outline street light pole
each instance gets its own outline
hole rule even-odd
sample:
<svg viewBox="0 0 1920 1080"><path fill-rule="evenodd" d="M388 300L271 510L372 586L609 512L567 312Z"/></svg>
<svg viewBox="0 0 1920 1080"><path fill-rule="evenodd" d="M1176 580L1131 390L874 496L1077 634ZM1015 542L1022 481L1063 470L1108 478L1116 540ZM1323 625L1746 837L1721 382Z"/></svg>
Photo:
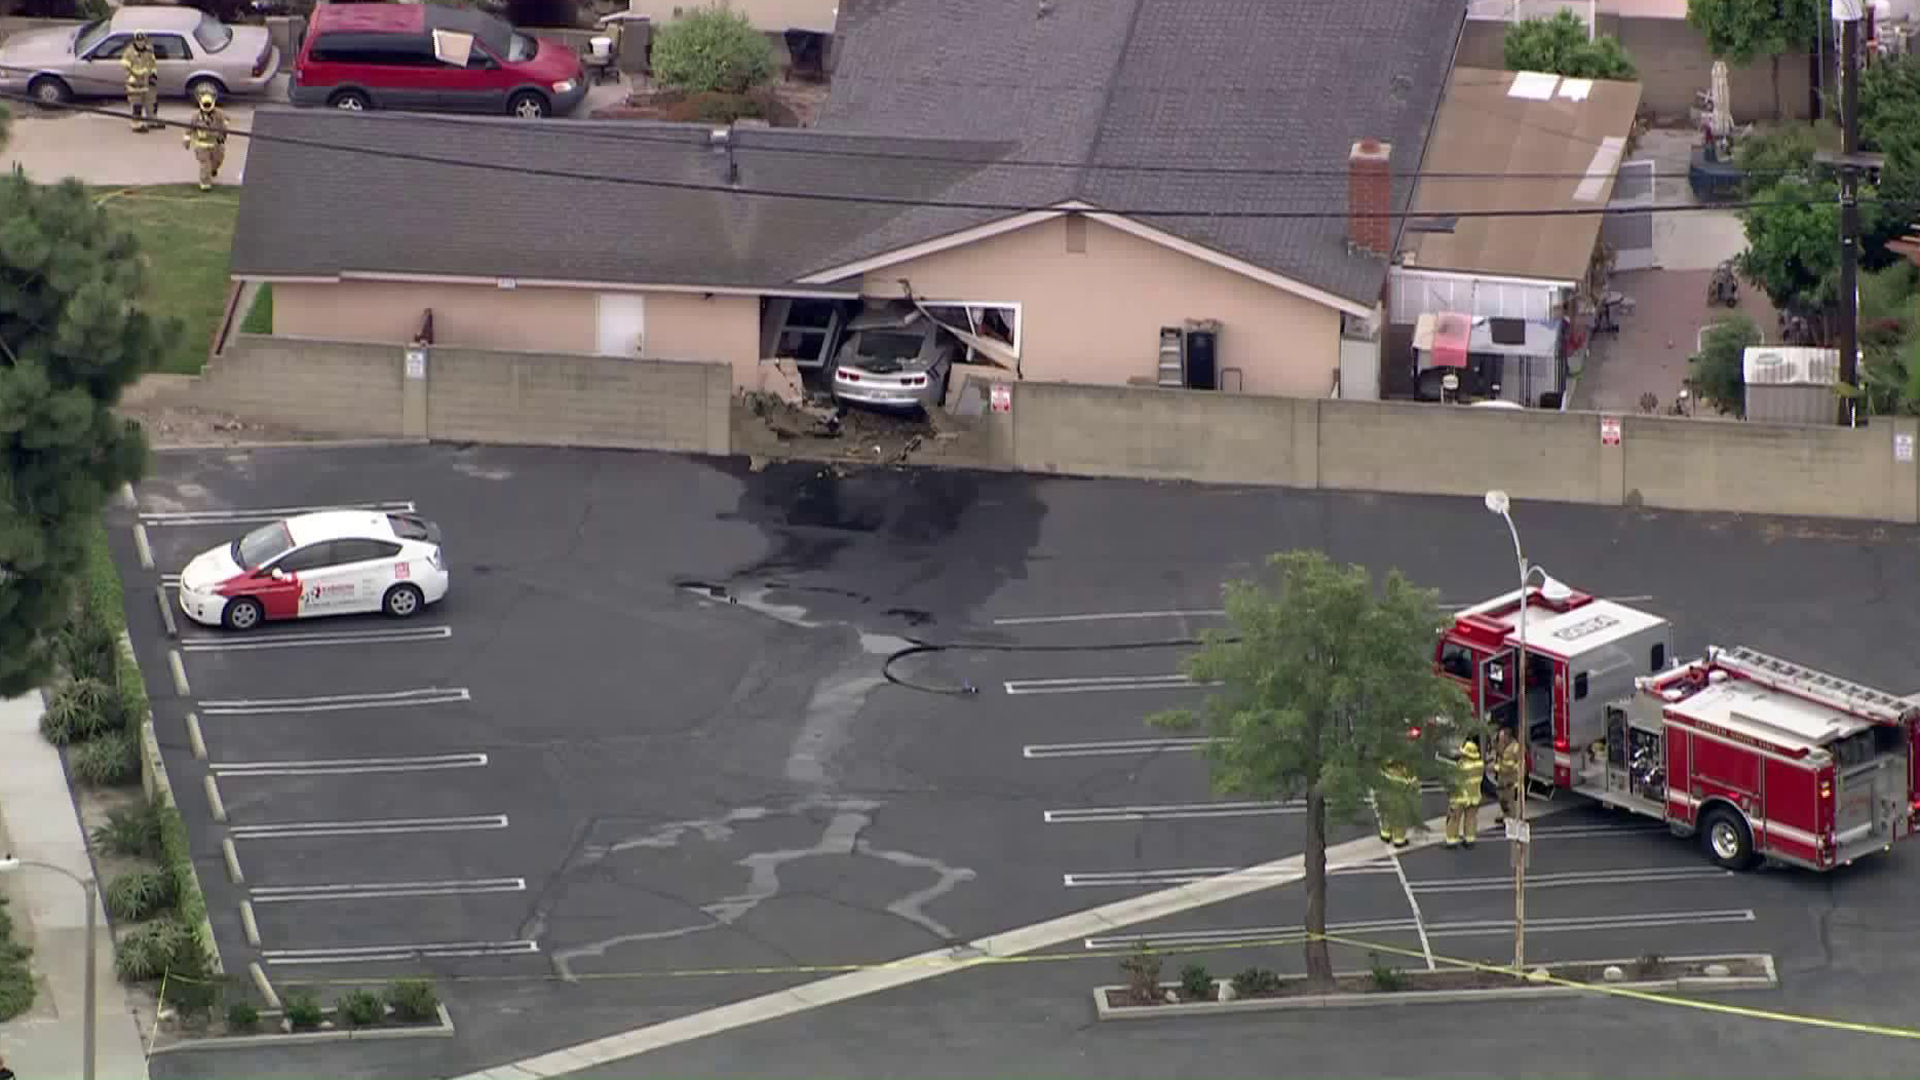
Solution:
<svg viewBox="0 0 1920 1080"><path fill-rule="evenodd" d="M1524 555L1516 527L1510 515L1510 499L1504 491L1487 492L1485 502L1489 510L1499 515L1506 523L1513 541L1520 579L1518 627L1518 661L1513 683L1517 697L1517 729L1514 735L1522 750L1522 767L1516 801L1517 828L1508 827L1513 839L1515 926L1513 967L1518 974L1525 971L1525 896L1529 838L1526 815L1531 753L1527 708L1527 676L1528 654L1526 632L1529 603L1527 593L1532 570Z"/></svg>
<svg viewBox="0 0 1920 1080"><path fill-rule="evenodd" d="M0 858L0 873L10 872L25 866L56 872L80 885L86 899L86 919L83 1024L83 1080L95 1080L96 1044L97 967L96 946L98 887L96 880L90 876L83 878L59 866L39 861L18 859L10 855Z"/></svg>

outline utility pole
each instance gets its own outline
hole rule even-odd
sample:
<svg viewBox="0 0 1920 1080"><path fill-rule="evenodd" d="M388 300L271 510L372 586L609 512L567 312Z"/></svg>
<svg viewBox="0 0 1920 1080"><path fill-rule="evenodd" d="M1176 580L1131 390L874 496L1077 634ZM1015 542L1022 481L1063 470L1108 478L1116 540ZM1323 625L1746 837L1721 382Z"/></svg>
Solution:
<svg viewBox="0 0 1920 1080"><path fill-rule="evenodd" d="M1841 251L1839 287L1841 308L1840 377L1849 394L1841 398L1839 423L1852 426L1858 402L1851 392L1858 390L1858 302L1857 281L1860 241L1858 198L1860 163L1855 160L1859 154L1859 125L1858 102L1860 28L1863 0L1831 0L1832 16L1843 24L1841 58L1843 146L1840 164Z"/></svg>

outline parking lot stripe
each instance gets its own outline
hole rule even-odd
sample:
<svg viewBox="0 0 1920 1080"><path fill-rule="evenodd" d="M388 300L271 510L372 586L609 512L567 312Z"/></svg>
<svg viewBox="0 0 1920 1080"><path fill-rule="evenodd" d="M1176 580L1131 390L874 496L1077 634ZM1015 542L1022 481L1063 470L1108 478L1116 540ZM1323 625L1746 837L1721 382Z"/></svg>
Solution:
<svg viewBox="0 0 1920 1080"><path fill-rule="evenodd" d="M1410 884L1402 862L1396 849L1389 857L1395 873L1402 888L1412 913L1414 926L1429 971L1437 970L1437 965L1430 941L1429 929L1424 918L1418 899Z"/></svg>
<svg viewBox="0 0 1920 1080"><path fill-rule="evenodd" d="M1618 825L1577 825L1546 827L1530 830L1531 835L1556 841L1574 839L1602 838L1652 833L1669 833L1668 826L1657 824L1644 824L1634 823Z"/></svg>
<svg viewBox="0 0 1920 1080"><path fill-rule="evenodd" d="M407 898L523 892L527 888L524 878L482 878L478 879L414 882L379 882L319 885L256 886L251 892L254 904L308 901Z"/></svg>
<svg viewBox="0 0 1920 1080"><path fill-rule="evenodd" d="M230 715L308 713L455 703L472 700L467 688L423 688L402 691L275 699L230 699L201 701L199 710L203 716Z"/></svg>
<svg viewBox="0 0 1920 1080"><path fill-rule="evenodd" d="M1131 676L1091 676L1087 677L1009 680L1004 683L1005 692L1010 695L1181 689L1203 686L1218 686L1219 682L1196 682L1183 674Z"/></svg>
<svg viewBox="0 0 1920 1080"><path fill-rule="evenodd" d="M187 652L214 652L251 651L299 647L304 648L338 645L375 644L434 641L449 639L453 633L451 626L430 626L285 633L239 638L210 635L188 636L181 640L180 649Z"/></svg>
<svg viewBox="0 0 1920 1080"><path fill-rule="evenodd" d="M1228 867L1201 867L1197 868L1157 869L1130 871L1102 871L1069 873L1063 874L1063 885L1068 888L1111 887L1153 887L1192 884L1240 872L1265 873L1290 881L1298 877L1291 872L1275 869ZM1360 874L1395 874L1391 861L1379 861L1353 864L1329 868L1329 874L1337 876Z"/></svg>
<svg viewBox="0 0 1920 1080"><path fill-rule="evenodd" d="M382 501L371 502L244 509L141 512L138 521L154 527L250 523L263 523L310 513L341 510L363 510L377 512L414 512L417 506L411 501Z"/></svg>
<svg viewBox="0 0 1920 1080"><path fill-rule="evenodd" d="M1304 800L1255 801L1074 808L1043 811L1043 821L1052 824L1131 822L1158 820L1176 820L1300 814L1306 809ZM1433 793L1443 790L1439 784L1426 784L1421 786L1424 792Z"/></svg>
<svg viewBox="0 0 1920 1080"><path fill-rule="evenodd" d="M1027 745L1023 749L1023 757L1032 759L1115 756L1149 753L1186 752L1199 750L1212 741L1209 737L1176 737L1155 739L1136 739L1096 742Z"/></svg>
<svg viewBox="0 0 1920 1080"><path fill-rule="evenodd" d="M260 953L268 965L320 965L504 956L533 955L539 952L538 944L530 939L498 942L467 942L304 949L267 949Z"/></svg>
<svg viewBox="0 0 1920 1080"><path fill-rule="evenodd" d="M249 776L276 777L327 775L347 775L486 767L491 759L485 752L408 757L209 763L209 769L224 779Z"/></svg>
<svg viewBox="0 0 1920 1080"><path fill-rule="evenodd" d="M1647 884L1731 877L1734 871L1708 866L1691 867L1655 867L1543 874L1529 873L1526 883L1529 889L1622 884ZM1512 891L1514 879L1511 875L1489 877L1415 880L1410 884L1414 891L1423 894L1459 893L1489 891Z"/></svg>
<svg viewBox="0 0 1920 1080"><path fill-rule="evenodd" d="M307 822L237 825L230 826L230 834L235 840L375 835L492 830L508 828L509 822L506 814L446 817L378 819L359 821Z"/></svg>
<svg viewBox="0 0 1920 1080"><path fill-rule="evenodd" d="M1528 933L1593 932L1755 922L1757 917L1751 908L1698 911L1641 913L1527 919ZM1260 927L1166 932L1086 938L1083 945L1089 950L1129 949L1141 946L1164 948L1201 947L1211 945L1229 946L1304 934L1304 927ZM1427 922L1427 935L1442 938L1506 935L1513 931L1513 921L1496 919ZM1411 932L1418 929L1414 918L1329 924L1329 933L1369 933Z"/></svg>
<svg viewBox="0 0 1920 1080"><path fill-rule="evenodd" d="M1190 610L1166 610L1140 611L998 618L993 620L993 626L1009 626L1085 623L1107 621L1217 617L1224 617L1226 613L1223 609L1194 609Z"/></svg>

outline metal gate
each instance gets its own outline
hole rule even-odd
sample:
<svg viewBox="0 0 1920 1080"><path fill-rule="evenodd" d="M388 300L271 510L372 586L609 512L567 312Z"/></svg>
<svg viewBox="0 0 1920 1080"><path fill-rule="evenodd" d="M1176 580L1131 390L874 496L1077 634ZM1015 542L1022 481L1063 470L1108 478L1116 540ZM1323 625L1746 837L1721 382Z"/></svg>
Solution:
<svg viewBox="0 0 1920 1080"><path fill-rule="evenodd" d="M1614 269L1622 271L1656 268L1658 264L1654 244L1654 214L1650 210L1639 212L1619 212L1624 208L1651 206L1655 201L1656 163L1650 159L1622 162L1617 172L1612 200L1601 230L1601 237L1615 252Z"/></svg>

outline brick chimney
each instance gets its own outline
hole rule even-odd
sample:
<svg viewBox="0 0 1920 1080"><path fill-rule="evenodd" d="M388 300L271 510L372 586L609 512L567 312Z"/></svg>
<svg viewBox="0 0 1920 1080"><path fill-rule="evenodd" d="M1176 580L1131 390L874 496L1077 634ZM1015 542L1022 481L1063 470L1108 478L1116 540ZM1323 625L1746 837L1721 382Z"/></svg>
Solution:
<svg viewBox="0 0 1920 1080"><path fill-rule="evenodd" d="M1386 216L1391 206L1390 144L1371 139L1353 143L1349 159L1349 181L1347 238L1351 248L1383 257L1391 256L1393 221Z"/></svg>

